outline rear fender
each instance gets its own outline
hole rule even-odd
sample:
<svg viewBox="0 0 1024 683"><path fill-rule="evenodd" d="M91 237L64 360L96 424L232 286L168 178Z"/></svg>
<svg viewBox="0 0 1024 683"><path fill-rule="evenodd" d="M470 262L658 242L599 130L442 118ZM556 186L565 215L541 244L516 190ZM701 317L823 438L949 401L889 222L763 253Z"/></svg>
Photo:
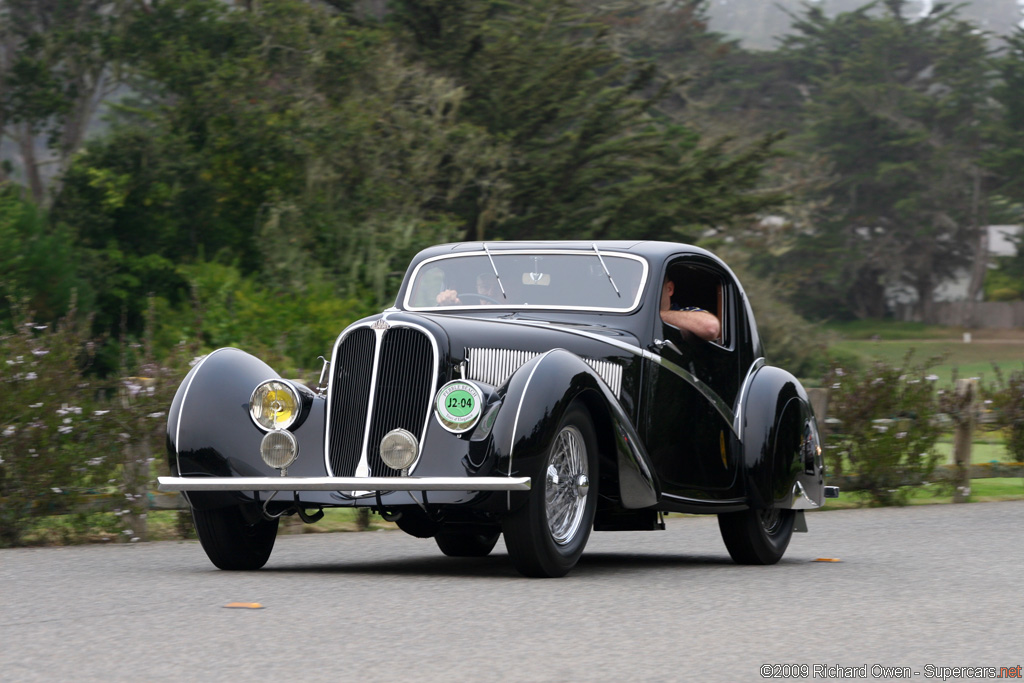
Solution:
<svg viewBox="0 0 1024 683"><path fill-rule="evenodd" d="M764 366L753 376L744 409L742 438L745 466L745 488L751 507L755 509L779 508L802 509L820 507L823 501L824 488L820 441L815 419L805 390L799 381L788 372L771 366Z"/></svg>
<svg viewBox="0 0 1024 683"><path fill-rule="evenodd" d="M649 459L631 423L612 391L594 370L578 356L563 349L554 349L525 363L508 381L502 407L492 429L492 447L496 456L497 473L513 476L536 476L540 469L538 460L545 455L565 411L577 398L587 406L597 431L602 460L617 470L615 495L621 498L623 507L632 509L653 506L658 502L659 490ZM509 508L515 508L526 502L528 493L511 493L508 498Z"/></svg>

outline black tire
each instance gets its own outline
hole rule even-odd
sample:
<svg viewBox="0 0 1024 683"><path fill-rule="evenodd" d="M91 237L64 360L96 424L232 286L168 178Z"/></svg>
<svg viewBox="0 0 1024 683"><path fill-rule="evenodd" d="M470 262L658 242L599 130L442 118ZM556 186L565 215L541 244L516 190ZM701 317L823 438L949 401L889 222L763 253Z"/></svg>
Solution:
<svg viewBox="0 0 1024 683"><path fill-rule="evenodd" d="M439 548L447 557L484 557L490 554L500 536L501 530L497 528L492 531L462 532L440 532L434 538Z"/></svg>
<svg viewBox="0 0 1024 683"><path fill-rule="evenodd" d="M214 565L223 570L254 570L263 567L268 560L275 542L279 523L279 519L269 520L260 518L254 523L248 522L240 506L210 510L192 509L194 525L202 547Z"/></svg>
<svg viewBox="0 0 1024 683"><path fill-rule="evenodd" d="M583 551L592 528L596 509L598 476L597 439L589 413L581 404L575 403L567 410L545 454L538 458L537 470L532 473L533 484L527 504L503 520L503 531L509 555L518 571L528 577L562 577L576 565ZM585 475L586 481L580 481L579 475ZM575 447L575 454L568 453Z"/></svg>
<svg viewBox="0 0 1024 683"><path fill-rule="evenodd" d="M737 564L756 565L776 564L783 556L790 542L794 526L795 514L793 510L773 508L768 510L748 510L731 513L719 514L718 518L721 535L731 557Z"/></svg>

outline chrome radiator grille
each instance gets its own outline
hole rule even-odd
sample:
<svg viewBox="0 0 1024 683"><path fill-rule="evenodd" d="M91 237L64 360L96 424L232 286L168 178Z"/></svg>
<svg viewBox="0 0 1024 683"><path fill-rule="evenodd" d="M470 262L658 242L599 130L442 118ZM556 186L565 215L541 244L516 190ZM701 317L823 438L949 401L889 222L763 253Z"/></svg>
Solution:
<svg viewBox="0 0 1024 683"><path fill-rule="evenodd" d="M468 348L467 353L468 363L467 374L468 379L476 380L500 387L524 364L540 354L535 352L529 352L505 349L483 348ZM614 363L595 359L583 358L605 382L618 398L620 394L622 381L622 367Z"/></svg>
<svg viewBox="0 0 1024 683"><path fill-rule="evenodd" d="M399 476L400 473L385 466L379 458L378 444L385 434L396 428L406 429L422 440L433 394L436 388L438 364L434 344L426 334L413 327L380 325L353 330L338 345L332 364L327 451L330 473L334 476Z"/></svg>

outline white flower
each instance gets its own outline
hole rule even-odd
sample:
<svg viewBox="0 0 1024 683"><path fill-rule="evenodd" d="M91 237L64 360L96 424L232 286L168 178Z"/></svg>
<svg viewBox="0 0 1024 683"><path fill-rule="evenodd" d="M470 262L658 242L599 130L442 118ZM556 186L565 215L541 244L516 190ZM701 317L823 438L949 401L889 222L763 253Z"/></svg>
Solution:
<svg viewBox="0 0 1024 683"><path fill-rule="evenodd" d="M836 375L841 377L846 375L842 368L837 367L835 371Z"/></svg>
<svg viewBox="0 0 1024 683"><path fill-rule="evenodd" d="M97 417L105 415L109 413L111 411L107 410L97 410L95 411L94 412L94 416L98 416Z"/></svg>
<svg viewBox="0 0 1024 683"><path fill-rule="evenodd" d="M38 357L46 356L49 352L49 350L43 349L33 349L32 354Z"/></svg>
<svg viewBox="0 0 1024 683"><path fill-rule="evenodd" d="M48 325L42 324L37 324L33 326L33 328L38 331L43 331L47 329L48 329Z"/></svg>
<svg viewBox="0 0 1024 683"><path fill-rule="evenodd" d="M58 433L63 434L68 434L72 432L73 428L70 426L64 425L66 426L62 426L58 427Z"/></svg>
<svg viewBox="0 0 1024 683"><path fill-rule="evenodd" d="M53 487L52 486L51 491L54 493L60 494L63 491L59 488Z"/></svg>
<svg viewBox="0 0 1024 683"><path fill-rule="evenodd" d="M32 404L28 406L29 408L36 409L41 408L44 404L41 402L33 404Z"/></svg>
<svg viewBox="0 0 1024 683"><path fill-rule="evenodd" d="M37 379L37 374L34 372L30 372L25 375L25 379L31 381Z"/></svg>
<svg viewBox="0 0 1024 683"><path fill-rule="evenodd" d="M3 431L2 436L7 437L11 436L17 432L13 426L7 426Z"/></svg>
<svg viewBox="0 0 1024 683"><path fill-rule="evenodd" d="M160 411L149 414L147 417L156 419L164 416L166 412Z"/></svg>
<svg viewBox="0 0 1024 683"><path fill-rule="evenodd" d="M931 381L936 381L940 378L936 375L934 374L930 374L925 377L926 380Z"/></svg>
<svg viewBox="0 0 1024 683"><path fill-rule="evenodd" d="M70 424L73 422L72 418L68 417L63 419L63 424Z"/></svg>

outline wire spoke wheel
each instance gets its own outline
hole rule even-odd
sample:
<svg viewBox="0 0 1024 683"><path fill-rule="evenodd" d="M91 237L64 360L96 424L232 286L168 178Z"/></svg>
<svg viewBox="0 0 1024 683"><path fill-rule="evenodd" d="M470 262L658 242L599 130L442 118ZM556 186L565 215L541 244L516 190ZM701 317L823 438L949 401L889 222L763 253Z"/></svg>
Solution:
<svg viewBox="0 0 1024 683"><path fill-rule="evenodd" d="M587 492L589 488L588 467L586 456L586 447L581 433L575 426L567 425L558 435L553 446L545 478L545 499L547 520L552 539L557 545L564 545L572 540L578 531L586 508Z"/></svg>
<svg viewBox="0 0 1024 683"><path fill-rule="evenodd" d="M597 505L597 440L590 414L581 403L574 403L566 411L546 451L537 454L530 470L534 483L525 505L503 520L503 531L509 554L520 573L533 577L562 577L574 567L582 553L592 528Z"/></svg>

